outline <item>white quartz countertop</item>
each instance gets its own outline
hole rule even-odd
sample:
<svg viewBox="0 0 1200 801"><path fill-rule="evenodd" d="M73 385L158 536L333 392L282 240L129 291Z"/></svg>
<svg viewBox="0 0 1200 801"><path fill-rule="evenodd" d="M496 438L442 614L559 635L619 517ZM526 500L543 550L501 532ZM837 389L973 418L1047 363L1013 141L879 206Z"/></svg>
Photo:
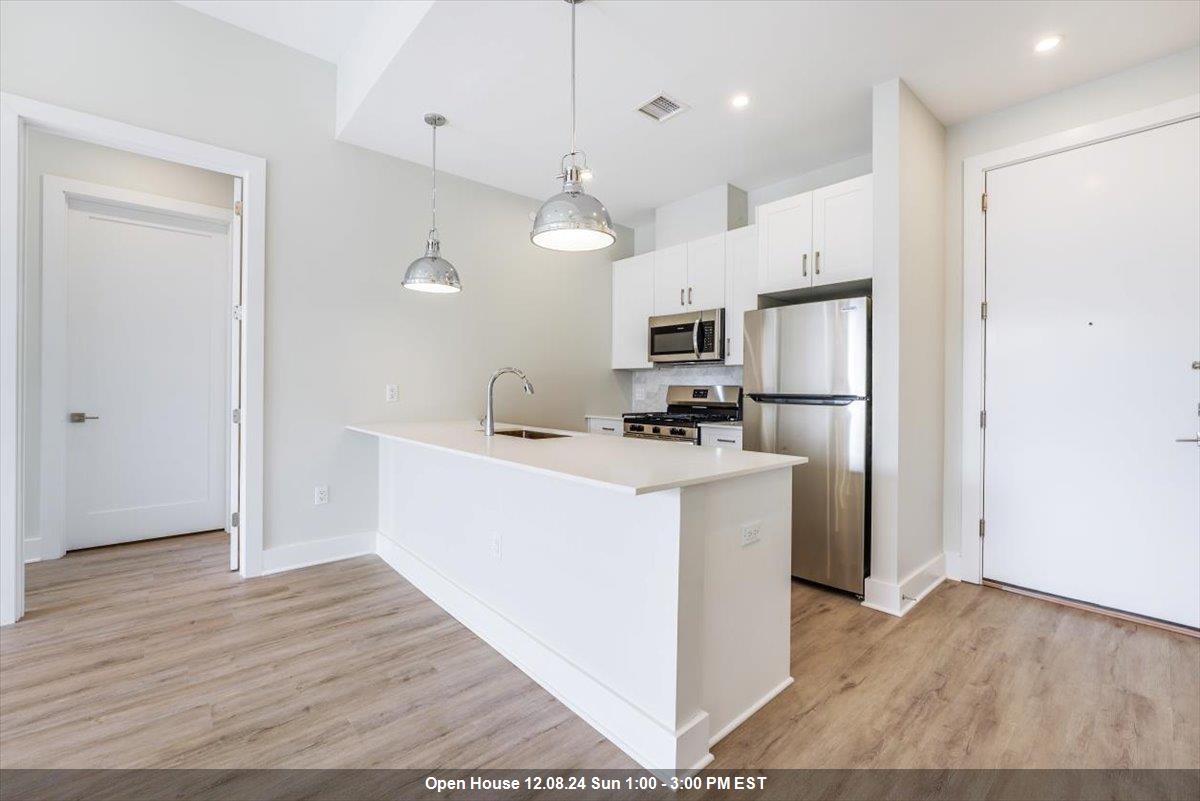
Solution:
<svg viewBox="0 0 1200 801"><path fill-rule="evenodd" d="M351 431L507 464L515 468L552 475L632 494L641 494L722 480L807 463L807 458L720 448L705 448L690 444L589 434L528 426L497 425L497 430L520 428L566 434L561 438L530 440L504 436L485 437L478 423L462 421L413 423L387 422L347 425Z"/></svg>

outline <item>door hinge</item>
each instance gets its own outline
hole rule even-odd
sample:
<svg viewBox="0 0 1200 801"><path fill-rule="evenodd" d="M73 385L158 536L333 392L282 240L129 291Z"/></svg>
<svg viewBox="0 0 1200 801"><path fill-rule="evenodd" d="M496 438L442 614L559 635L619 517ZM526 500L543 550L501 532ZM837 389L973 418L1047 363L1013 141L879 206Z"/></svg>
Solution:
<svg viewBox="0 0 1200 801"><path fill-rule="evenodd" d="M239 200L235 202L234 209L236 215L240 217L243 212L243 202Z"/></svg>
<svg viewBox="0 0 1200 801"><path fill-rule="evenodd" d="M981 195L981 209L985 214L988 210L988 196L986 192Z"/></svg>
<svg viewBox="0 0 1200 801"><path fill-rule="evenodd" d="M245 314L245 307L242 305L237 305L233 307L233 315L234 319L240 321L244 320Z"/></svg>
<svg viewBox="0 0 1200 801"><path fill-rule="evenodd" d="M239 526L240 518L239 512L233 512L231 515L231 527L236 528Z"/></svg>
<svg viewBox="0 0 1200 801"><path fill-rule="evenodd" d="M980 518L979 523L979 535L981 538L985 536L985 520Z"/></svg>
<svg viewBox="0 0 1200 801"><path fill-rule="evenodd" d="M986 301L981 303L980 309L981 319L986 321L988 317L988 305Z"/></svg>
<svg viewBox="0 0 1200 801"><path fill-rule="evenodd" d="M986 428L986 410L981 410L980 415L980 428Z"/></svg>
<svg viewBox="0 0 1200 801"><path fill-rule="evenodd" d="M236 408L232 410L232 423L240 425L241 421L241 412L240 408Z"/></svg>

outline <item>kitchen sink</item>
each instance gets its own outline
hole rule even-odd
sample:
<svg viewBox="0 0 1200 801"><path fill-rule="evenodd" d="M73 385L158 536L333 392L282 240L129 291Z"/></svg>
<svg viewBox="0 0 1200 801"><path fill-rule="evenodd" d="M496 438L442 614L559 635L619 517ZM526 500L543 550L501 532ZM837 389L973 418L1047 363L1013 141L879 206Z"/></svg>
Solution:
<svg viewBox="0 0 1200 801"><path fill-rule="evenodd" d="M560 438L568 435L523 429L515 429L513 430L503 430L494 432L496 435L516 437L526 439L541 439Z"/></svg>

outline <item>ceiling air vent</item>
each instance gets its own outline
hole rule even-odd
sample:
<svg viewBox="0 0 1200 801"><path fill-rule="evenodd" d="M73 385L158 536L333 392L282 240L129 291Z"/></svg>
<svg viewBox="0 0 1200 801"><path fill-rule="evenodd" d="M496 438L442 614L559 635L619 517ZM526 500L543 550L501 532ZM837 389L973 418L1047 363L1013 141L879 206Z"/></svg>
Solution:
<svg viewBox="0 0 1200 801"><path fill-rule="evenodd" d="M664 94L660 94L639 107L638 111L660 123L681 113L689 108L687 105Z"/></svg>

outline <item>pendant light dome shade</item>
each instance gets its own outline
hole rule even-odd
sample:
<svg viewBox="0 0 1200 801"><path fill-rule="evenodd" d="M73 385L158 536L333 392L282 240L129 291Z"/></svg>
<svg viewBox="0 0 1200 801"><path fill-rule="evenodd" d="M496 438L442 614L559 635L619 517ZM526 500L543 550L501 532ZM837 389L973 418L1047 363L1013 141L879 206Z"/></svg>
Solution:
<svg viewBox="0 0 1200 801"><path fill-rule="evenodd" d="M599 200L583 191L579 168L573 167L566 171L562 192L548 199L540 208L535 218L531 239L535 245L552 250L565 251L590 251L607 247L616 241L609 213Z"/></svg>
<svg viewBox="0 0 1200 801"><path fill-rule="evenodd" d="M414 261L408 266L402 284L405 288L426 293L453 293L461 291L461 283L455 267L447 260L440 256L440 245L436 224L436 129L446 124L446 118L439 114L432 113L424 115L424 120L432 129L433 139L432 162L432 220L424 255Z"/></svg>
<svg viewBox="0 0 1200 801"><path fill-rule="evenodd" d="M614 243L616 238L609 213L600 201L583 190L582 178L585 172L591 173L587 166L586 154L576 148L575 16L575 6L583 0L566 0L571 6L571 151L563 157L560 177L563 181L562 191L544 202L536 215L530 241L537 246L558 251L590 251L605 248Z"/></svg>

